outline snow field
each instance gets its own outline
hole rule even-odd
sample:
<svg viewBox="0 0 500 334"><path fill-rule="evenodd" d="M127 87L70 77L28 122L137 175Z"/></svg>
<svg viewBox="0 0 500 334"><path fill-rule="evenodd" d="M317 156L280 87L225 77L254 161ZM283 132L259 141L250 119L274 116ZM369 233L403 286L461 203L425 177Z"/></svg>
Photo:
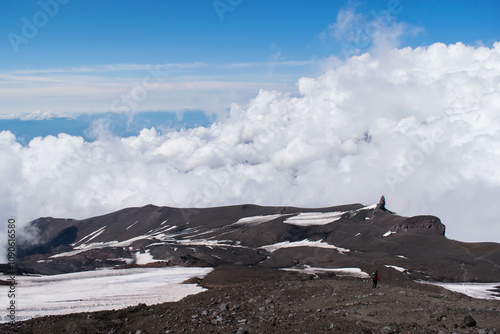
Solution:
<svg viewBox="0 0 500 334"><path fill-rule="evenodd" d="M196 276L201 277L213 270L212 268L182 267L169 267L165 268L138 268L122 270L115 270L109 269L48 276L19 276L15 279L18 281L16 297L16 320L24 320L42 316L119 309L144 303L149 305L180 300L188 295L199 293L206 290L194 284L179 284L187 279ZM6 322L10 319L4 317L0 318L0 322Z"/></svg>

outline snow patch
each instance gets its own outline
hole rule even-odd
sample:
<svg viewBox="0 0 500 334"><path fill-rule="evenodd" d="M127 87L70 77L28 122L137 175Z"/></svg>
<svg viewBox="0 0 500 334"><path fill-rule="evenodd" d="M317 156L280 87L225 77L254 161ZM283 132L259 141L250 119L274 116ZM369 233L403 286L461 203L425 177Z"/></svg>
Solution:
<svg viewBox="0 0 500 334"><path fill-rule="evenodd" d="M339 276L350 276L360 278L369 278L369 275L365 272L364 272L359 268L331 268L315 267L305 266L305 268L283 268L280 270L289 271L293 271L306 273L311 274L323 273L332 272Z"/></svg>
<svg viewBox="0 0 500 334"><path fill-rule="evenodd" d="M364 207L357 210L357 211L366 210L372 210L376 209L377 205L378 204L372 204L374 205L366 206Z"/></svg>
<svg viewBox="0 0 500 334"><path fill-rule="evenodd" d="M109 258L106 260L111 261L116 261L125 262L127 264L132 264L134 261L134 259L128 258Z"/></svg>
<svg viewBox="0 0 500 334"><path fill-rule="evenodd" d="M126 228L127 231L129 229L137 223L139 222L137 221L135 222Z"/></svg>
<svg viewBox="0 0 500 334"><path fill-rule="evenodd" d="M301 241L289 242L291 241L286 241L274 244L264 246L260 247L270 252L273 252L277 250L282 248L305 247L327 248L336 250L340 253L343 254L351 250L332 245L322 241L322 240L315 241L311 241L307 239L305 239Z"/></svg>
<svg viewBox="0 0 500 334"><path fill-rule="evenodd" d="M237 244L233 244L234 241L230 240L213 240L201 239L191 240L188 239L184 240L176 240L172 243L182 245L198 246L217 247L231 247L246 248L248 247Z"/></svg>
<svg viewBox="0 0 500 334"><path fill-rule="evenodd" d="M403 273L408 271L407 269L393 265L385 265L385 267L391 268Z"/></svg>
<svg viewBox="0 0 500 334"><path fill-rule="evenodd" d="M500 300L499 292L494 292L493 289L497 289L500 287L500 283L442 283L438 282L416 281L420 283L434 285L439 286L448 290L466 295L473 298L479 299Z"/></svg>
<svg viewBox="0 0 500 334"><path fill-rule="evenodd" d="M202 231L203 232L196 231L192 232L195 234L186 235L185 238L191 238L196 237L207 234L216 232L219 229L210 229L212 230Z"/></svg>
<svg viewBox="0 0 500 334"><path fill-rule="evenodd" d="M384 235L383 233L383 237L386 237L396 233L397 232L391 231L386 232Z"/></svg>
<svg viewBox="0 0 500 334"><path fill-rule="evenodd" d="M205 246L210 248L217 247L232 247L243 248L247 248L249 247L240 245L241 242L229 240L219 240L197 239L192 240L190 239L184 239L178 240L172 239L174 240L168 240L163 242L155 243L148 245L148 247L159 245L173 245L196 246ZM174 248L174 250L176 249L178 248Z"/></svg>
<svg viewBox="0 0 500 334"><path fill-rule="evenodd" d="M97 236L101 234L107 226L107 225L93 232L82 238L78 241L75 243L71 245L74 246L79 243L82 243L85 239L87 243L88 241L93 239ZM86 240L87 238L91 238L90 239Z"/></svg>
<svg viewBox="0 0 500 334"><path fill-rule="evenodd" d="M346 212L340 211L335 212L327 212L323 213L319 212L311 212L299 213L298 215L285 219L284 223L300 226L325 225L336 221L340 219Z"/></svg>
<svg viewBox="0 0 500 334"><path fill-rule="evenodd" d="M267 215L255 216L245 217L240 219L236 222L231 225L257 225L263 223L268 222L281 217L284 216L291 215L289 214L286 215L282 214L275 214L271 215Z"/></svg>
<svg viewBox="0 0 500 334"><path fill-rule="evenodd" d="M146 250L146 252L144 253L137 252L134 254L135 262L135 263L139 265L143 265L154 262L156 261L150 253L150 250Z"/></svg>
<svg viewBox="0 0 500 334"><path fill-rule="evenodd" d="M95 233L92 237L87 240L87 242L92 240L94 239L103 233L106 227L105 225L101 230L97 231L97 233Z"/></svg>

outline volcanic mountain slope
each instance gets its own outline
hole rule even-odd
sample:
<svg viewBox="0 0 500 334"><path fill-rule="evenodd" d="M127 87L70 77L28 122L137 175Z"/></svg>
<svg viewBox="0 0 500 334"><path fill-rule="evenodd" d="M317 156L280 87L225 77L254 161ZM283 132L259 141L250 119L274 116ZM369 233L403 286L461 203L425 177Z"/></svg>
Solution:
<svg viewBox="0 0 500 334"><path fill-rule="evenodd" d="M415 279L433 279L443 281L497 281L500 274L500 243L465 243L447 239L444 235L445 227L436 216L403 217L393 213L385 208L385 200L382 196L380 204L369 206L355 204L313 209L290 207L269 207L246 205L199 209L182 209L149 205L139 208L129 208L105 215L82 220L41 218L32 222L29 229L38 233L39 244L22 246L18 253L23 271L45 274L52 274L108 267L140 265L157 261L157 265L210 266L215 267L227 264L273 268L301 268L316 267L331 268L354 267L368 272L386 266L393 266L395 274L408 275Z"/></svg>

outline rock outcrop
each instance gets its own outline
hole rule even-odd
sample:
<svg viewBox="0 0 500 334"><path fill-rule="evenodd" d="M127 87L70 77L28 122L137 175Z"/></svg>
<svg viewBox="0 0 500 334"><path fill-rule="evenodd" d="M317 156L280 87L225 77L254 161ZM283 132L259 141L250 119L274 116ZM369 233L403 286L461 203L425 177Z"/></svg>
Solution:
<svg viewBox="0 0 500 334"><path fill-rule="evenodd" d="M413 231L417 230L420 232L426 232L438 234L444 236L445 234L445 225L441 223L440 219L434 216L423 215L421 216L416 216L408 218L402 223L397 225L391 229L391 232L397 232L395 233Z"/></svg>

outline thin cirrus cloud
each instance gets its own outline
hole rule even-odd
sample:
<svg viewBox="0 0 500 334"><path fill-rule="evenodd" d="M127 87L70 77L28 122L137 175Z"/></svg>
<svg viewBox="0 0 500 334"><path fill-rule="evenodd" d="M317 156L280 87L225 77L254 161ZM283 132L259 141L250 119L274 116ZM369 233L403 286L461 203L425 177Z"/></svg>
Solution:
<svg viewBox="0 0 500 334"><path fill-rule="evenodd" d="M356 202L372 205L383 193L387 198L389 208L403 215L431 214L439 216L446 225L448 237L469 241L498 241L500 208L496 204L500 194L500 120L498 116L500 105L500 42L490 48L468 46L461 43L446 45L438 43L425 47L396 49L379 55L364 54L352 57L315 78L304 77L297 81L298 95L263 89L246 105L233 104L228 117L209 126L161 133L153 128L143 130L136 136L121 138L104 134L92 142L64 134L36 138L23 147L9 131L0 132L0 142L2 195L1 212L16 216L23 224L40 216L83 218L127 207L149 204L189 207L200 207L246 203L314 207Z"/></svg>
<svg viewBox="0 0 500 334"><path fill-rule="evenodd" d="M25 69L0 73L0 97L3 102L0 118L6 119L25 118L34 113L53 115L53 117L68 117L84 113L162 111L179 111L192 109L203 110L210 114L226 114L228 106L234 102L243 103L257 94L260 89L292 90L301 73L308 72L318 64L314 61L298 61L270 60L269 62L257 63L212 64L200 63L146 65L142 64L124 64L42 69ZM130 103L123 103L124 96L135 94L135 100ZM270 72L271 65L275 71Z"/></svg>

